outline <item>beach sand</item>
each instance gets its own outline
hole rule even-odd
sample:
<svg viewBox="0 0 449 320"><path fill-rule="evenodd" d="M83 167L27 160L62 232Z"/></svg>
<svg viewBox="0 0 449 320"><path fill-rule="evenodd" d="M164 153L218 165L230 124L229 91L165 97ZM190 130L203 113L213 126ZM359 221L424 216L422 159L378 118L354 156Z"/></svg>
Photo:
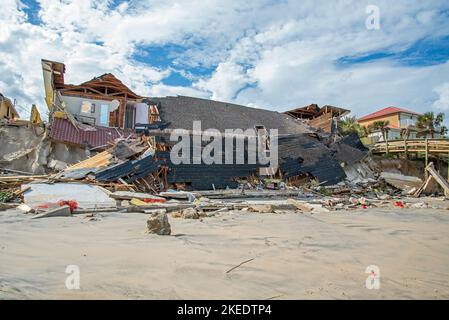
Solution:
<svg viewBox="0 0 449 320"><path fill-rule="evenodd" d="M14 210L0 212L0 299L417 299L449 299L449 211L436 209L369 209L365 210L331 212L311 215L298 213L272 214L251 213L242 211L227 212L214 217L197 220L169 218L172 228L171 237L145 234L147 215L139 213L103 213L90 217L84 214L67 217L36 219ZM65 286L67 265L77 265L80 271L80 290L70 290ZM380 273L380 288L370 290L364 285L368 274L364 272L369 265L378 265ZM230 269L245 261L247 262L227 273Z"/></svg>

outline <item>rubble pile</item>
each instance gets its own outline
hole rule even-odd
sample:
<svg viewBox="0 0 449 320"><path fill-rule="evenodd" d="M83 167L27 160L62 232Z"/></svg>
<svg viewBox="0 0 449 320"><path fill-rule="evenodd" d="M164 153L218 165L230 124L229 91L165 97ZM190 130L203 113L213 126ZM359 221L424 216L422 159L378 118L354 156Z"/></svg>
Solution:
<svg viewBox="0 0 449 320"><path fill-rule="evenodd" d="M418 177L389 172L380 172L369 166L364 147L357 146L357 141L352 137L346 138L347 144L338 142L329 147L343 164L339 167L343 176L330 185L324 177L332 175L332 165L329 172L319 172L321 179L312 174L300 175L310 154L299 163L291 160L288 168L284 157L279 170L287 168L282 178L259 176L255 174L234 178L235 188L224 188L212 190L183 190L185 186L175 183L170 184L170 164L167 157L168 149L153 137L133 134L125 138L119 138L106 146L104 150L86 159L68 167L54 167L54 173L40 175L9 169L0 169L0 209L16 208L37 218L65 216L73 214L112 211L139 212L151 215L147 222L149 233L170 234L167 214L173 218L192 219L201 219L234 210L241 210L251 213L271 213L298 212L311 214L318 213L329 213L345 210L391 207L400 208L426 208L430 205L425 202L415 202L416 198L426 193L430 181L438 183L445 192L449 191L449 186L430 163L427 168L430 177L424 180ZM290 143L284 154L294 155L295 145ZM351 147L355 150L351 157L339 154L349 152ZM280 150L286 150L286 144ZM214 181L210 176L210 184Z"/></svg>

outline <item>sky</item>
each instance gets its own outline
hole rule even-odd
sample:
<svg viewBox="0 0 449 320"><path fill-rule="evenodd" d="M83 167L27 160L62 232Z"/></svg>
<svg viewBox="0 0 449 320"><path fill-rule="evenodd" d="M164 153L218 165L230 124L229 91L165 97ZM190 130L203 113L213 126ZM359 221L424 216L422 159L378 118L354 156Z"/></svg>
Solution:
<svg viewBox="0 0 449 320"><path fill-rule="evenodd" d="M281 112L313 103L336 106L349 109L358 117L388 106L396 106L421 112L432 111L446 113L446 124L449 117L449 4L448 0L408 1L378 1L342 0L338 1L208 0L156 0L129 1L105 0L1 0L2 14L0 18L0 92L17 102L18 110L22 117L28 117L32 102L36 103L41 112L46 113L41 65L41 58L66 63L65 83L77 84L110 71L137 93L144 96L186 95L229 102Z"/></svg>

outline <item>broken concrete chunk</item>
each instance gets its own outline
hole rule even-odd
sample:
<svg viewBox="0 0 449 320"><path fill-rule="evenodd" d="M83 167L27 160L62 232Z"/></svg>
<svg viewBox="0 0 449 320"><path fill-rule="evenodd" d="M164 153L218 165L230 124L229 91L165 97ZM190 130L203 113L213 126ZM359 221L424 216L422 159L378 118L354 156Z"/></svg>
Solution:
<svg viewBox="0 0 449 320"><path fill-rule="evenodd" d="M398 189L408 192L413 188L419 188L423 182L420 178L413 176L408 176L400 174L393 173L387 172L382 172L380 176L382 178L389 184L397 188Z"/></svg>
<svg viewBox="0 0 449 320"><path fill-rule="evenodd" d="M34 209L29 206L25 204L21 204L16 208L28 214L29 213L34 213L35 211L35 209Z"/></svg>
<svg viewBox="0 0 449 320"><path fill-rule="evenodd" d="M67 168L67 163L59 160L54 159L50 161L49 162L47 165L48 168L58 171L61 171Z"/></svg>
<svg viewBox="0 0 449 320"><path fill-rule="evenodd" d="M185 219L199 219L199 215L196 209L194 208L187 208L183 210L182 211L182 217Z"/></svg>
<svg viewBox="0 0 449 320"><path fill-rule="evenodd" d="M413 208L428 208L432 207L427 203L423 202L420 202L412 204L408 207Z"/></svg>
<svg viewBox="0 0 449 320"><path fill-rule="evenodd" d="M330 212L330 210L324 207L320 204L311 204L313 214L314 213L325 213Z"/></svg>
<svg viewBox="0 0 449 320"><path fill-rule="evenodd" d="M255 204L249 206L249 211L260 213L274 213L273 208L271 205L267 204Z"/></svg>
<svg viewBox="0 0 449 320"><path fill-rule="evenodd" d="M379 200L390 200L392 197L388 194L378 194L377 197Z"/></svg>
<svg viewBox="0 0 449 320"><path fill-rule="evenodd" d="M171 212L171 217L174 218L181 218L182 216L182 214L178 211L175 211Z"/></svg>
<svg viewBox="0 0 449 320"><path fill-rule="evenodd" d="M54 217L71 216L71 212L70 207L71 206L66 205L56 208L50 210L36 215L31 218L33 219L45 218Z"/></svg>
<svg viewBox="0 0 449 320"><path fill-rule="evenodd" d="M130 205L130 201L128 200L122 200L120 203L121 206L124 207L128 207Z"/></svg>
<svg viewBox="0 0 449 320"><path fill-rule="evenodd" d="M147 233L151 234L166 235L170 235L171 233L171 227L168 220L167 214L165 213L159 212L161 213L154 213L148 218L147 223Z"/></svg>
<svg viewBox="0 0 449 320"><path fill-rule="evenodd" d="M304 201L301 201L293 199L288 199L289 203L294 205L298 210L305 212L314 213L329 212L330 210L324 207L320 204L311 204Z"/></svg>
<svg viewBox="0 0 449 320"><path fill-rule="evenodd" d="M314 209L313 208L310 204L306 202L293 199L287 199L288 203L292 204L299 210L305 212L310 212Z"/></svg>

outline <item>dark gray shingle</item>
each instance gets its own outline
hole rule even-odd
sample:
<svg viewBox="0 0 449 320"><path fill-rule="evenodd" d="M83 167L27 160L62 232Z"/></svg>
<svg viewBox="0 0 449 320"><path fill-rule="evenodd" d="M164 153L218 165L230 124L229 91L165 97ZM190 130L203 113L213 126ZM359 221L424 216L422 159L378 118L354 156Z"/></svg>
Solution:
<svg viewBox="0 0 449 320"><path fill-rule="evenodd" d="M170 97L151 98L146 101L155 104L160 103L159 110L160 114L163 121L168 123L168 129L183 129L192 130L192 125L194 120L201 120L202 124L202 130L209 129L216 129L223 131L226 129L253 129L255 125L262 125L269 129L278 129L279 134L294 134L310 132L310 129L304 124L284 114L277 112L217 101L191 97L181 96L168 96Z"/></svg>

